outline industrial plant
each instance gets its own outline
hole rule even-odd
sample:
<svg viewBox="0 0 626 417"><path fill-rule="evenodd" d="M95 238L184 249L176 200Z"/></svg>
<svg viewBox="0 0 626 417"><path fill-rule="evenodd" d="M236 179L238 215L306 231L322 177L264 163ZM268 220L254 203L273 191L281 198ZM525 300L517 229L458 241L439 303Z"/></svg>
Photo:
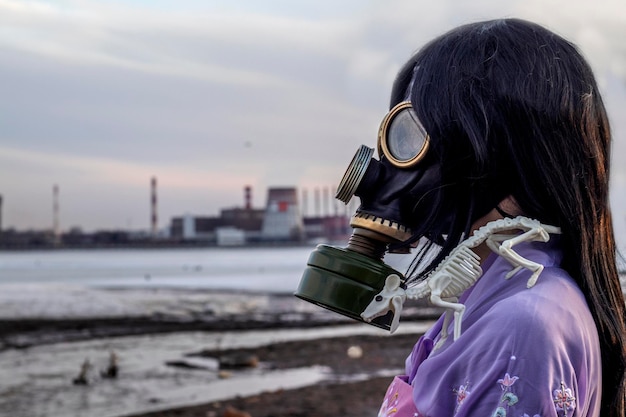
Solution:
<svg viewBox="0 0 626 417"><path fill-rule="evenodd" d="M345 240L350 233L349 218L346 207L340 212L336 205L329 202L326 188L324 193L326 197L322 205L319 189L315 189L315 213L306 216L307 190L303 190L303 205L298 198L298 190L294 187L270 188L267 193L267 202L265 208L252 208L251 187L247 186L244 190L244 207L222 209L218 217L207 217L187 215L171 219L170 238L185 241L202 241L222 246L267 243L328 241Z"/></svg>
<svg viewBox="0 0 626 417"><path fill-rule="evenodd" d="M115 230L86 233L76 228L62 233L59 224L59 185L53 185L53 223L51 229L43 231L27 231L3 230L0 223L0 249L99 247L123 247L220 246L272 245L283 244L309 244L325 242L347 241L351 231L349 223L355 207L344 205L333 198L330 187L314 187L311 199L307 188L299 190L295 187L272 187L267 190L265 207L253 207L252 200L253 189L249 186L243 187L242 206L221 209L218 216L183 214L171 218L166 229L158 229L157 179L153 176L150 180L150 230L140 232L124 230ZM0 196L0 219L2 219L2 196Z"/></svg>

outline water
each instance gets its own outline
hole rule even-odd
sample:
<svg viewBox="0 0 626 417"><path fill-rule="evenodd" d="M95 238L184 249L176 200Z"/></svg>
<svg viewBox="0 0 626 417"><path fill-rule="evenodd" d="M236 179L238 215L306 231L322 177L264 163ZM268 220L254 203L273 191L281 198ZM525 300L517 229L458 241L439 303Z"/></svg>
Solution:
<svg viewBox="0 0 626 417"><path fill-rule="evenodd" d="M166 249L144 250L79 250L0 252L0 319L51 319L150 316L168 317L183 321L205 315L256 315L266 312L277 313L286 319L297 317L297 313L337 315L312 304L285 295L295 292L312 247L287 248ZM219 379L216 372L191 370L166 366L166 362L183 358L186 353L213 347L244 347L291 340L346 336L352 333L385 334L382 330L366 325L306 329L224 332L187 332L93 339L80 341L37 345L24 349L5 348L0 355L0 415L11 409L10 416L63 416L110 417L259 393L263 391L304 386L332 377L326 368L312 367L280 371L257 369L237 373L230 379ZM109 351L116 351L124 376L113 380L97 379L98 371L106 367ZM85 358L93 364L97 381L86 387L71 384ZM423 332L431 323L405 323L401 332ZM397 255L391 255L392 263L403 259ZM11 345L20 345L20 340L12 340Z"/></svg>
<svg viewBox="0 0 626 417"><path fill-rule="evenodd" d="M130 287L153 288L160 287L222 289L240 289L256 291L293 292L313 247L296 247L292 248L169 249L149 250L136 249L35 251L19 252L0 252L0 285L8 283L33 284L68 284L92 287Z"/></svg>
<svg viewBox="0 0 626 417"><path fill-rule="evenodd" d="M288 248L167 249L149 250L74 250L15 252L0 252L0 319L47 318L123 317L153 315L193 318L210 310L211 314L252 314L262 311L329 313L319 307L288 297L272 297L271 294L290 294L296 289L312 247ZM243 372L228 380L220 380L215 373L169 367L164 364L200 347L243 347L290 340L345 336L354 331L381 334L382 330L366 325L309 329L210 333L196 332L121 337L42 345L23 349L5 349L0 354L0 415L22 416L109 417L227 398L281 388L293 388L315 383L331 377L325 368L313 367L278 372L259 369ZM97 370L104 368L111 349L118 353L125 376L112 381L101 381L88 387L72 386L71 380L77 373L81 361L89 357ZM388 255L385 261L403 272L411 259L410 255ZM400 325L399 332L423 332L431 323L406 323ZM217 289L234 291L220 294Z"/></svg>
<svg viewBox="0 0 626 417"><path fill-rule="evenodd" d="M66 318L143 316L157 314L192 318L210 311L214 314L232 314L248 312L270 301L264 296L216 295L215 290L245 291L267 294L291 294L296 290L308 258L314 247L259 248L161 249L143 250L133 249L0 252L0 318ZM402 271L410 261L412 256L388 255L386 261ZM295 308L309 309L301 303Z"/></svg>
<svg viewBox="0 0 626 417"><path fill-rule="evenodd" d="M0 252L0 285L5 283L38 284L54 283L75 284L94 287L163 287L249 290L253 291L292 292L296 288L307 260L314 247L282 247L278 248L231 248L157 249L147 250L133 249ZM385 262L404 268L412 256L388 255Z"/></svg>

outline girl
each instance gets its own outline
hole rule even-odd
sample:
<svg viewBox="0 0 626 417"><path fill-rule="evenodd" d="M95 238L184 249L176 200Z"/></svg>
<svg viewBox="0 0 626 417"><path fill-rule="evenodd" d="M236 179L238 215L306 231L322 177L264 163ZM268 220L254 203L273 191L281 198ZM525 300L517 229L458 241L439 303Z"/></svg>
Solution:
<svg viewBox="0 0 626 417"><path fill-rule="evenodd" d="M544 28L522 20L508 19L464 25L430 42L403 66L392 89L391 107L408 100L430 139L428 154L421 163L438 166L439 177L426 198L415 202L414 210L422 219L410 240L415 242L424 236L442 246L438 255L418 276L424 276L474 230L492 220L523 215L560 228L561 235L552 235L548 243L523 243L515 248L520 255L545 267L535 286L527 288L528 270L523 270L507 280L503 278L512 268L503 258L479 247L484 275L460 299L466 306L461 336L455 341L450 335L440 347L434 348L441 337L441 321L421 338L408 358L405 375L395 378L384 400L380 415L407 416L588 416L625 417L625 306L616 267L616 252L609 203L610 129L602 100L590 68L574 45ZM426 216L421 201L429 201Z"/></svg>

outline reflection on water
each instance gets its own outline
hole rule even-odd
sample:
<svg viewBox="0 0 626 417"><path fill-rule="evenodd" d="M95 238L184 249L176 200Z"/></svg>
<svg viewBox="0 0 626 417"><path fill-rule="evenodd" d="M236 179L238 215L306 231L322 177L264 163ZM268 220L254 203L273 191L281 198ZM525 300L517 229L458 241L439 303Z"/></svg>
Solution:
<svg viewBox="0 0 626 417"><path fill-rule="evenodd" d="M143 250L68 250L48 251L0 252L0 284L11 283L29 284L36 283L76 284L88 286L160 288L166 287L253 290L291 293L296 288L310 254L314 247L253 248L216 248L206 249L198 248ZM404 271L412 259L411 255L388 254L384 260L400 271Z"/></svg>
<svg viewBox="0 0 626 417"><path fill-rule="evenodd" d="M180 359L186 354L204 349L247 347L294 340L311 340L322 337L338 337L356 334L373 334L389 337L386 332L365 324L308 329L210 333L198 332L121 337L41 346L18 350L11 349L0 353L0 410L12 410L11 415L18 417L58 416L69 417L110 417L230 398L239 395L250 395L264 391L305 386L332 377L325 368L316 367L277 371L260 368L234 372L230 379L219 379L217 372L166 366L166 362ZM119 358L120 373L118 379L103 379L99 372L107 367L110 351L115 351ZM72 380L78 374L80 366L85 359L89 359L93 366L90 386L73 385ZM432 323L406 322L399 328L398 333L423 333Z"/></svg>
<svg viewBox="0 0 626 417"><path fill-rule="evenodd" d="M80 285L94 287L191 288L261 290L276 292L291 292L295 289L312 248L306 247L289 248L239 248L136 250L79 250L0 252L0 283L41 284L47 283Z"/></svg>

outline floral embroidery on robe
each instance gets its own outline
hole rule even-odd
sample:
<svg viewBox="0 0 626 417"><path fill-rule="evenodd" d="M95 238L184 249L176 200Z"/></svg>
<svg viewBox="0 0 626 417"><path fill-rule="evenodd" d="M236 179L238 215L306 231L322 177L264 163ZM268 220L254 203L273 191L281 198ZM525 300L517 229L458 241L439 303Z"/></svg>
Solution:
<svg viewBox="0 0 626 417"><path fill-rule="evenodd" d="M511 377L507 371L504 377L498 380L497 382L500 386L503 392L500 399L500 404L494 412L493 417L505 417L507 414L507 409L511 406L515 405L520 399L512 392L512 387L519 378L518 376Z"/></svg>
<svg viewBox="0 0 626 417"><path fill-rule="evenodd" d="M461 296L461 302L466 306L461 336L455 341L450 332L447 342L435 350L431 349L441 332L443 317L419 340L406 362L405 380L410 387L415 408L425 417L600 417L601 360L597 330L584 296L569 274L560 267L561 255L558 239L552 239L549 243L526 242L516 246L519 255L545 266L540 278L535 286L529 289L526 285L530 271L522 270L505 280L512 267L506 260L493 254L483 262L483 276ZM411 417L415 411L404 415Z"/></svg>
<svg viewBox="0 0 626 417"><path fill-rule="evenodd" d="M561 382L561 388L553 391L554 403L558 412L565 417L570 416L569 411L574 411L576 404L576 399L573 394L571 389L565 386L564 382Z"/></svg>
<svg viewBox="0 0 626 417"><path fill-rule="evenodd" d="M469 383L467 383L463 385L458 386L460 387L458 388L453 390L456 396L456 401L455 414L458 412L459 408L471 393L469 390Z"/></svg>

